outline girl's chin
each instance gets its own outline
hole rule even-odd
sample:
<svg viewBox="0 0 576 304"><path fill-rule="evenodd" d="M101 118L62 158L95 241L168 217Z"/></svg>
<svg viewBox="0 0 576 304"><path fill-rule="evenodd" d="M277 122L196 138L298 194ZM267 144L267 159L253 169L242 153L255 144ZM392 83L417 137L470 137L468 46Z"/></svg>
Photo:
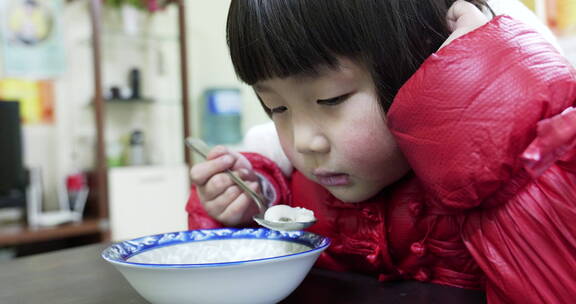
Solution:
<svg viewBox="0 0 576 304"><path fill-rule="evenodd" d="M359 203L367 200L375 195L380 191L375 191L374 193L366 191L362 191L359 189L331 189L327 188L328 191L335 197L341 201L345 203ZM358 192L354 191L357 190Z"/></svg>

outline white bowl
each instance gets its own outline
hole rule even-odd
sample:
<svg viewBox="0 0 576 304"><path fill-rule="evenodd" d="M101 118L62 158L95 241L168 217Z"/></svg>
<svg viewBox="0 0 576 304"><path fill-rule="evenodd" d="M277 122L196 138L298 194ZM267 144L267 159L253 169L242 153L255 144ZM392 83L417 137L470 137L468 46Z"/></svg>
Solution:
<svg viewBox="0 0 576 304"><path fill-rule="evenodd" d="M276 303L288 296L302 281L322 251L330 245L329 238L303 231L277 231L265 229L227 229L194 230L162 234L139 238L114 244L103 251L102 257L115 266L141 295L152 303L200 303L204 304L215 303Z"/></svg>

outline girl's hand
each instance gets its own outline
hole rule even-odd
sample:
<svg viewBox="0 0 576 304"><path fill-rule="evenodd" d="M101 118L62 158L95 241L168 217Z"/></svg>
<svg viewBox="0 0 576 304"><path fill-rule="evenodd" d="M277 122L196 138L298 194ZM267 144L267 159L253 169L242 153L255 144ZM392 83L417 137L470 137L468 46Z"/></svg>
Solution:
<svg viewBox="0 0 576 304"><path fill-rule="evenodd" d="M485 24L489 21L489 18L479 9L471 3L463 0L455 1L449 9L446 17L448 25L452 33L444 43L440 47L440 49L461 36Z"/></svg>
<svg viewBox="0 0 576 304"><path fill-rule="evenodd" d="M251 163L240 153L228 151L224 146L216 146L209 153L206 161L193 166L190 171L192 183L196 186L199 197L205 209L210 216L227 226L236 226L250 223L253 215L258 213L258 209L256 205L249 196L242 191L233 181L225 171L229 169L233 170L256 192L260 192L258 179L252 168Z"/></svg>

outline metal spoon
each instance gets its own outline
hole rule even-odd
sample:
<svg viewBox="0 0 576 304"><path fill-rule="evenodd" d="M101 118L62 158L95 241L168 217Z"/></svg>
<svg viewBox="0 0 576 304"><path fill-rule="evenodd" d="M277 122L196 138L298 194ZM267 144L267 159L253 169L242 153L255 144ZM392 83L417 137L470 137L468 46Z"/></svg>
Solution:
<svg viewBox="0 0 576 304"><path fill-rule="evenodd" d="M253 220L262 226L274 230L289 231L302 230L314 224L316 220L308 222L299 222L289 221L285 222L279 221L269 221L264 218L264 214L267 208L263 200L259 194L255 192L238 176L232 170L226 170L226 172L237 185L252 198L258 207L260 213L253 216ZM190 148L201 156L206 160L209 150L210 150L206 143L200 139L190 137L185 140L186 146Z"/></svg>

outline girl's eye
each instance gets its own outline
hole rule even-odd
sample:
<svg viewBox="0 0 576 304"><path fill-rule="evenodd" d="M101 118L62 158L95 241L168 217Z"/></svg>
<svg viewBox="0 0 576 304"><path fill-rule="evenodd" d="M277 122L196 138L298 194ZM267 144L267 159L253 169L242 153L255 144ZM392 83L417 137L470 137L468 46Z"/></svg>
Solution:
<svg viewBox="0 0 576 304"><path fill-rule="evenodd" d="M329 106L333 105L337 105L341 103L347 99L351 94L345 94L334 98L317 100L317 103L323 105L329 105Z"/></svg>
<svg viewBox="0 0 576 304"><path fill-rule="evenodd" d="M270 111L273 114L280 114L286 111L287 109L287 107L283 106L278 106L280 107L271 108Z"/></svg>

